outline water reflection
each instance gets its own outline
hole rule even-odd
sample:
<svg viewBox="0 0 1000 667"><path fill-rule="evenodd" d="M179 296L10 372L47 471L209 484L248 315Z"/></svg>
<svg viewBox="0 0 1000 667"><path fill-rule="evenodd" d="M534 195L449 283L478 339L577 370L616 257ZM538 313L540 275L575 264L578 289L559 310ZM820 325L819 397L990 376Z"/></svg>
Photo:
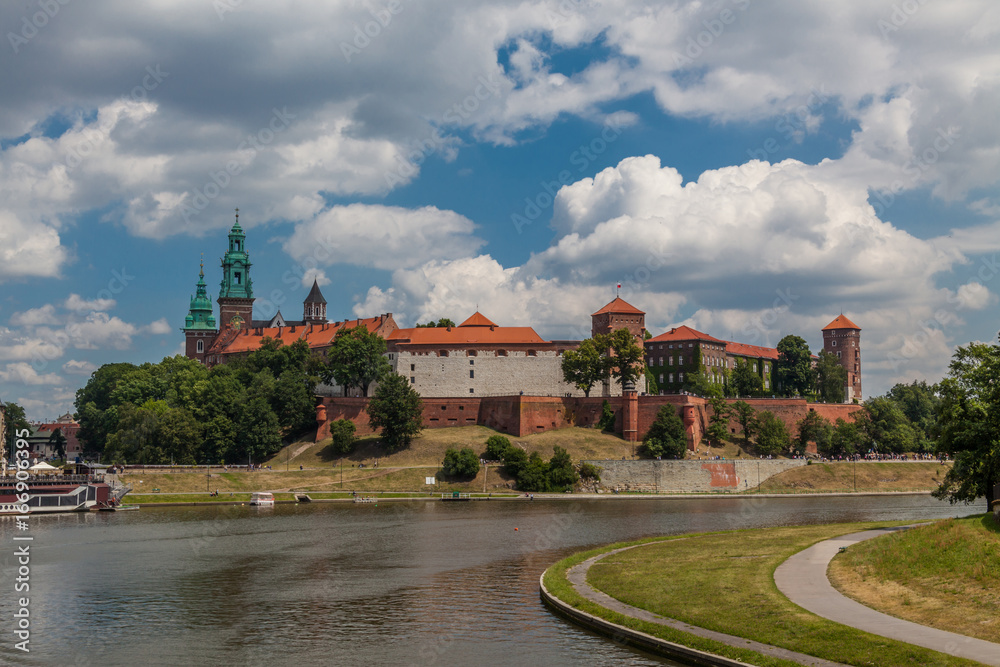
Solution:
<svg viewBox="0 0 1000 667"><path fill-rule="evenodd" d="M434 665L473 664L534 665L641 665L666 664L578 629L547 612L538 599L537 578L550 563L581 548L652 535L840 521L931 518L972 514L974 508L953 507L923 496L763 499L759 498L635 499L510 502L281 505L263 512L247 506L147 509L132 513L32 517L31 603L32 653L24 657L5 643L0 658L14 664L210 664L214 665L315 664ZM0 596L0 614L9 619L15 604L12 592ZM13 581L12 548L2 556L4 582ZM0 538L12 545L13 524L0 521Z"/></svg>

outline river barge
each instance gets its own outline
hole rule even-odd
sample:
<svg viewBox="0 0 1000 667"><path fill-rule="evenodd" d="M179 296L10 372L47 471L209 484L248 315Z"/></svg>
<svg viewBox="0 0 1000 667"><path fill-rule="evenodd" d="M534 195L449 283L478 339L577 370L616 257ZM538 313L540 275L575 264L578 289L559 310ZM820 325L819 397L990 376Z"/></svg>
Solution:
<svg viewBox="0 0 1000 667"><path fill-rule="evenodd" d="M121 504L121 500L132 488L100 474L24 475L19 480L13 473L0 477L0 515L13 515L87 511L113 508ZM26 512L22 504L23 494L27 494Z"/></svg>

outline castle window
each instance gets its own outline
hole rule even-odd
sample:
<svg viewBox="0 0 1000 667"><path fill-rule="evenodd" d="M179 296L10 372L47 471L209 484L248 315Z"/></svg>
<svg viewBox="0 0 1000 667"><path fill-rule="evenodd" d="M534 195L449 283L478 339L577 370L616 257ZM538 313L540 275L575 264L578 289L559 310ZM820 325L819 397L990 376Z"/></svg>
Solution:
<svg viewBox="0 0 1000 667"><path fill-rule="evenodd" d="M652 357L649 357L648 360L648 365L649 367L653 367L654 363L654 361Z"/></svg>
<svg viewBox="0 0 1000 667"><path fill-rule="evenodd" d="M831 343L832 346L836 346L837 345L837 341L836 340L832 340Z"/></svg>
<svg viewBox="0 0 1000 667"><path fill-rule="evenodd" d="M235 283L236 285L240 285L242 276L241 272L236 271L238 272L234 272L234 277Z"/></svg>
<svg viewBox="0 0 1000 667"><path fill-rule="evenodd" d="M769 389L769 379L765 378L764 383L764 385L765 389Z"/></svg>
<svg viewBox="0 0 1000 667"><path fill-rule="evenodd" d="M475 361L474 359L470 359L470 366L474 365L474 361Z"/></svg>
<svg viewBox="0 0 1000 667"><path fill-rule="evenodd" d="M470 379L474 379L474 370L470 370L469 373L469 375Z"/></svg>
<svg viewBox="0 0 1000 667"><path fill-rule="evenodd" d="M754 372L757 372L757 364L758 363L754 362L752 368Z"/></svg>
<svg viewBox="0 0 1000 667"><path fill-rule="evenodd" d="M198 340L197 343L196 347L197 349L197 353L203 353L204 351L204 341L202 340Z"/></svg>
<svg viewBox="0 0 1000 667"><path fill-rule="evenodd" d="M684 365L684 359L683 355L679 355L678 358L678 365Z"/></svg>
<svg viewBox="0 0 1000 667"><path fill-rule="evenodd" d="M669 375L669 382L672 383L674 382L674 375L675 374L671 373Z"/></svg>
<svg viewBox="0 0 1000 667"><path fill-rule="evenodd" d="M662 384L664 381L664 376L665 375L661 374L659 376L659 382Z"/></svg>
<svg viewBox="0 0 1000 667"><path fill-rule="evenodd" d="M668 365L672 366L673 364L674 366L674 358L673 356L669 356L668 359Z"/></svg>
<svg viewBox="0 0 1000 667"><path fill-rule="evenodd" d="M528 350L526 356L530 357L534 357L537 356L535 350Z"/></svg>
<svg viewBox="0 0 1000 667"><path fill-rule="evenodd" d="M838 350L837 355L838 359L841 358L841 352L839 351Z"/></svg>
<svg viewBox="0 0 1000 667"><path fill-rule="evenodd" d="M467 350L467 356L472 357L476 357L477 355L477 350Z"/></svg>
<svg viewBox="0 0 1000 667"><path fill-rule="evenodd" d="M682 372L678 374L678 380L679 382L683 382L684 380L684 373Z"/></svg>
<svg viewBox="0 0 1000 667"><path fill-rule="evenodd" d="M441 357L447 357L448 355L448 350L443 350L443 349L438 351L438 356Z"/></svg>
<svg viewBox="0 0 1000 667"><path fill-rule="evenodd" d="M410 368L411 372L415 371L415 364L410 364Z"/></svg>
<svg viewBox="0 0 1000 667"><path fill-rule="evenodd" d="M474 388L470 388L469 391L470 394L473 394L474 392Z"/></svg>
<svg viewBox="0 0 1000 667"><path fill-rule="evenodd" d="M664 360L662 356L660 357L659 358L659 366L663 366L664 364Z"/></svg>
<svg viewBox="0 0 1000 667"><path fill-rule="evenodd" d="M496 355L498 357L505 357L507 356L507 352L508 351L500 349L502 350L497 350Z"/></svg>
<svg viewBox="0 0 1000 667"><path fill-rule="evenodd" d="M415 377L410 376L412 377L410 378L411 384L415 384Z"/></svg>

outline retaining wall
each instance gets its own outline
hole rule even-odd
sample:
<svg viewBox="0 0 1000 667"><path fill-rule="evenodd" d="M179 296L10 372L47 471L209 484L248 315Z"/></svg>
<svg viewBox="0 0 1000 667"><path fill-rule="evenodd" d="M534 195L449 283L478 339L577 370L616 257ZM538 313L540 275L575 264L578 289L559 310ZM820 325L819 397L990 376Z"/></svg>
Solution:
<svg viewBox="0 0 1000 667"><path fill-rule="evenodd" d="M600 484L606 489L660 493L676 493L742 491L756 487L765 480L781 472L807 464L804 459L736 459L712 461L668 460L593 460L588 462L600 469Z"/></svg>

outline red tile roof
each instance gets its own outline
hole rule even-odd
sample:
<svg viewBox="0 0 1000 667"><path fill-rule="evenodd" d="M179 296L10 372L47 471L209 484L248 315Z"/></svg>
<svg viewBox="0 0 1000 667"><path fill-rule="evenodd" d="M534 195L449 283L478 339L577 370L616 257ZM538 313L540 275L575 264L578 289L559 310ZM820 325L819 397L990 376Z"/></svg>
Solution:
<svg viewBox="0 0 1000 667"><path fill-rule="evenodd" d="M241 330L229 341L224 340L222 345L214 344L209 352L216 353L229 354L254 351L258 349L264 337L281 340L284 345L289 345L300 339L306 341L310 348L323 348L331 346L338 331L342 329L349 329L361 326L372 332L380 333L384 336L392 331L396 331L394 320L388 315L329 323L322 325L301 325L285 327L257 328L248 327ZM231 332L227 337L232 336Z"/></svg>
<svg viewBox="0 0 1000 667"><path fill-rule="evenodd" d="M764 358L774 360L778 359L779 354L776 349L752 345L733 342L726 342L726 353L737 356L743 356L757 358Z"/></svg>
<svg viewBox="0 0 1000 667"><path fill-rule="evenodd" d="M473 315L459 325L461 327L467 327L471 326L480 327L485 327L496 326L496 324L484 316L477 310Z"/></svg>
<svg viewBox="0 0 1000 667"><path fill-rule="evenodd" d="M600 314L609 313L646 314L617 296L615 299L596 312L591 316Z"/></svg>
<svg viewBox="0 0 1000 667"><path fill-rule="evenodd" d="M426 327L395 330L387 339L391 344L416 345L464 346L473 345L548 345L531 327L491 327L490 326L463 326L448 328Z"/></svg>
<svg viewBox="0 0 1000 667"><path fill-rule="evenodd" d="M836 318L832 322L822 329L824 331L828 330L849 329L861 330L862 329L842 314L841 314Z"/></svg>
<svg viewBox="0 0 1000 667"><path fill-rule="evenodd" d="M674 327L669 331L648 340L647 343L658 342L668 342L695 340L699 340L716 343L726 344L726 341L721 340L687 326Z"/></svg>

